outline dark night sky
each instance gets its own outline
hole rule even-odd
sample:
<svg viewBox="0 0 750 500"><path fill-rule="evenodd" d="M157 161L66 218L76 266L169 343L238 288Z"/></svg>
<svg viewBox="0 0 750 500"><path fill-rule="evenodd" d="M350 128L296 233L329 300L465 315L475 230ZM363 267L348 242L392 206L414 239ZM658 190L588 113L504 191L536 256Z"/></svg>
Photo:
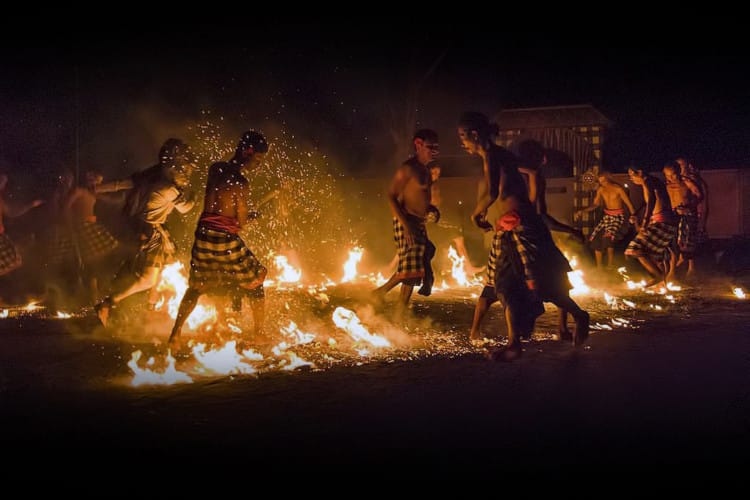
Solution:
<svg viewBox="0 0 750 500"><path fill-rule="evenodd" d="M139 39L112 36L93 45L47 49L2 49L0 95L3 117L0 138L0 169L49 172L74 160L76 122L80 133L80 150L82 167L97 166L114 175L113 169L133 170L152 163L159 144L168 136L186 134L186 125L220 117L230 140L242 129L253 128L274 132L283 127L306 146L319 148L334 164L349 173L364 175L392 172L397 151L388 129L394 122L406 131L405 110L417 108L417 125L435 128L440 134L446 163L459 152L455 135L455 122L463 110L479 110L491 115L504 108L592 103L615 123L605 141L605 166L618 171L632 164L653 168L678 155L686 155L703 168L729 168L750 166L750 96L743 78L743 56L739 47L610 48L532 37L471 36L465 28L448 27L400 37L392 34L285 26L283 32L272 26L246 37L198 43L199 37L191 38L193 47L174 47L173 38L144 35Z"/></svg>

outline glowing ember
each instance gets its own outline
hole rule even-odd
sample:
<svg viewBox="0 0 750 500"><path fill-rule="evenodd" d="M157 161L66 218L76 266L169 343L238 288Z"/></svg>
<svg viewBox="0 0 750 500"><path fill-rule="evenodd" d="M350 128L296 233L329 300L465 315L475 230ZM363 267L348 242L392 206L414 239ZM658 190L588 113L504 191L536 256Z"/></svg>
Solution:
<svg viewBox="0 0 750 500"><path fill-rule="evenodd" d="M743 289L739 287L735 287L733 290L734 295L738 298L743 299L747 298L746 297L746 295Z"/></svg>
<svg viewBox="0 0 750 500"><path fill-rule="evenodd" d="M206 351L206 346L203 344L199 344L194 347L192 351L196 359L207 369L213 372L225 375L234 373L251 374L256 372L255 368L241 360L241 355L237 352L236 345L236 341L229 341L220 349Z"/></svg>
<svg viewBox="0 0 750 500"><path fill-rule="evenodd" d="M137 363L142 355L141 351L139 350L132 353L128 366L134 372L134 377L131 383L132 386L149 385L171 385L179 383L191 383L194 381L186 374L176 370L174 357L172 357L171 352L166 355L167 366L164 372L160 373L151 370L147 368L145 369L140 368ZM154 359L150 358L147 364L151 366L154 364Z"/></svg>
<svg viewBox="0 0 750 500"><path fill-rule="evenodd" d="M72 317L72 314L67 313L60 311L58 313L57 311L56 317L62 319L67 319Z"/></svg>
<svg viewBox="0 0 750 500"><path fill-rule="evenodd" d="M9 315L9 311L6 309L2 309L4 310L0 311L0 318L8 318Z"/></svg>
<svg viewBox="0 0 750 500"><path fill-rule="evenodd" d="M344 330L356 341L361 341L366 342L376 347L389 347L391 344L387 339L379 335L370 333L361 323L357 315L352 311L342 307L337 307L334 312L332 317L336 326Z"/></svg>
<svg viewBox="0 0 750 500"><path fill-rule="evenodd" d="M349 282L357 278L357 265L361 260L363 255L364 249L360 247L356 247L349 251L349 257L344 266L344 275L342 279L341 278L341 283Z"/></svg>
<svg viewBox="0 0 750 500"><path fill-rule="evenodd" d="M295 283L300 281L302 275L302 271L290 265L286 256L282 255L276 255L274 258L274 262L276 267L279 272L277 279L280 283Z"/></svg>
<svg viewBox="0 0 750 500"><path fill-rule="evenodd" d="M682 287L678 285L674 285L672 282L668 282L667 285L667 289L670 291L681 291Z"/></svg>

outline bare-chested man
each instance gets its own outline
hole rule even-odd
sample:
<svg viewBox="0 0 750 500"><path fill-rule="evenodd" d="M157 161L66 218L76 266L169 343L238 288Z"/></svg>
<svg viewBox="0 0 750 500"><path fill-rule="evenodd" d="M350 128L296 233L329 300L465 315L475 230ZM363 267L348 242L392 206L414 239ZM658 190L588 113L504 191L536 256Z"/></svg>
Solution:
<svg viewBox="0 0 750 500"><path fill-rule="evenodd" d="M72 189L64 203L64 213L68 230L67 237L71 239L71 248L80 264L89 288L88 292L92 301L98 298L97 268L98 263L118 247L118 242L107 229L97 222L95 214L95 207L97 200L96 191L103 178L98 172L90 171L86 173L85 184Z"/></svg>
<svg viewBox="0 0 750 500"><path fill-rule="evenodd" d="M430 295L434 278L429 260L434 253L434 245L428 240L425 224L428 214L435 214L435 219L439 218L439 213L436 207L431 204L431 174L428 166L437 155L439 149L437 132L429 129L423 129L416 132L413 138L415 155L402 164L396 172L388 192L388 199L393 216L393 230L399 258L397 270L386 283L372 293L377 300L382 300L388 291L401 284L400 298L397 304L396 317L402 317L407 307L413 291L413 287L422 283L419 294Z"/></svg>
<svg viewBox="0 0 750 500"><path fill-rule="evenodd" d="M528 185L528 193L530 202L535 208L537 213L550 231L559 232L569 234L583 244L584 238L583 233L579 230L560 222L551 216L548 212L546 200L546 180L541 168L548 162L546 152L542 144L534 140L523 140L517 148L520 156L519 160L524 165L518 169L524 175ZM559 312L558 333L560 340L568 341L573 340L573 334L569 331L567 321L569 311L578 319L580 325L584 320L588 321L586 314L569 296L567 291L563 300L565 305L575 304L575 308L571 311L566 310L564 306L557 304L558 300L564 294L557 294L546 300L555 303L558 307ZM566 273L572 270L567 262L563 265ZM559 253L559 249L555 247L552 252Z"/></svg>
<svg viewBox="0 0 750 500"><path fill-rule="evenodd" d="M243 167L252 172L259 167L268 148L266 138L258 132L248 131L241 138L233 158L226 162L215 163L209 168L204 207L196 231L192 251L189 286L182 300L169 340L170 345L177 346L183 325L194 309L200 296L211 291L228 290L234 296L239 291L251 299L255 336L263 335L264 313L264 295L263 284L267 271L247 247L238 233L247 222L258 215L248 211L248 181L242 172Z"/></svg>
<svg viewBox="0 0 750 500"><path fill-rule="evenodd" d="M22 258L15 245L5 232L3 221L5 217L18 217L24 214L30 210L43 204L43 200L35 200L28 204L20 206L10 203L4 199L4 194L8 181L7 175L0 173L0 276L10 273L22 265Z"/></svg>
<svg viewBox="0 0 750 500"><path fill-rule="evenodd" d="M590 212L600 207L604 210L604 215L589 237L590 242L594 248L597 268L602 269L603 265L603 251L607 250L607 269L614 269L614 250L615 244L622 240L627 233L628 227L627 221L632 223L636 222L635 210L629 197L624 188L613 180L609 172L601 171L598 177L599 186L597 190L593 204L586 208L576 211L575 218L579 217L584 213ZM626 206L630 215L626 219L625 208Z"/></svg>
<svg viewBox="0 0 750 500"><path fill-rule="evenodd" d="M528 183L529 199L548 228L552 231L569 234L583 244L585 239L581 230L567 225L553 218L548 212L546 200L546 179L543 172L543 168L547 163L547 153L542 144L535 140L523 140L517 148L520 163L519 172L525 175Z"/></svg>
<svg viewBox="0 0 750 500"><path fill-rule="evenodd" d="M570 268L567 261L555 246L548 229L529 200L527 185L518 170L518 160L513 154L495 144L491 138L497 133L497 126L493 124L482 113L468 112L463 114L459 123L458 134L463 147L469 153L482 157L485 182L472 218L476 225L487 232L494 228L486 219L487 209L495 202L500 214L496 226L488 263L488 280L475 309L471 338L477 338L481 322L489 307L502 295L505 305L505 313L508 335L508 347L491 353L491 359L503 361L513 360L521 355L520 337L530 335L537 317L544 312L542 300L548 300L569 311L576 317L577 328L574 340L579 346L588 335L588 314L581 310L568 296L570 285L566 275Z"/></svg>
<svg viewBox="0 0 750 500"><path fill-rule="evenodd" d="M707 219L709 215L709 191L708 184L700 174L700 171L691 163L681 156L675 160L679 164L682 177L692 180L695 185L698 186L701 192L701 200L698 204L697 209L699 220L699 229L697 245L700 246L707 238Z"/></svg>
<svg viewBox="0 0 750 500"><path fill-rule="evenodd" d="M135 227L137 252L127 266L128 278L110 295L97 304L95 310L102 324L106 326L112 307L129 296L144 291L152 289L157 285L164 265L173 259L176 248L168 231L163 225L174 210L184 214L191 210L195 203L189 190L189 176L193 166L193 156L188 146L179 139L170 139L165 142L160 151L158 164L134 175L127 179L100 185L96 191L101 193L129 190L125 206L125 212L132 217ZM155 296L149 299L157 300Z"/></svg>
<svg viewBox="0 0 750 500"><path fill-rule="evenodd" d="M678 219L678 230L677 243L680 255L679 264L676 255L672 256L671 272L674 273L676 267L686 259L688 263L687 276L691 276L694 271L694 256L698 241L698 234L700 230L700 222L698 212L698 207L703 197L700 187L690 178L681 176L680 165L676 162L666 164L663 168L667 189L673 209Z"/></svg>
<svg viewBox="0 0 750 500"><path fill-rule="evenodd" d="M677 224L672 209L670 199L665 186L660 180L643 172L643 170L630 168L628 171L631 181L641 186L646 206L639 230L636 236L628 245L624 255L631 257L636 257L652 278L647 282L647 286L652 286L665 279L669 271L669 264L665 259L667 253L676 236L677 230Z"/></svg>

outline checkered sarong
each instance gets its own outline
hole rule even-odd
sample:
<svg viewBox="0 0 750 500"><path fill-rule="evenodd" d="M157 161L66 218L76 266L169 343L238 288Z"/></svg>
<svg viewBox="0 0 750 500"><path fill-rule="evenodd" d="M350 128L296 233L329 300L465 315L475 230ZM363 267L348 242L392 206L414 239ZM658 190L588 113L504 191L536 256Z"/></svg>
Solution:
<svg viewBox="0 0 750 500"><path fill-rule="evenodd" d="M605 214L589 236L589 242L599 242L601 246L614 243L622 240L627 232L628 226L624 213L616 214L610 214L605 211Z"/></svg>
<svg viewBox="0 0 750 500"><path fill-rule="evenodd" d="M0 233L0 276L7 274L20 267L22 263L22 259L20 254L10 238L6 234Z"/></svg>
<svg viewBox="0 0 750 500"><path fill-rule="evenodd" d="M694 254L702 236L699 230L699 218L697 214L693 212L689 212L679 215L678 232L677 241L681 254L689 258Z"/></svg>
<svg viewBox="0 0 750 500"><path fill-rule="evenodd" d="M677 225L671 222L652 222L640 230L632 241L628 245L624 255L639 257L649 255L658 258L662 258L664 254L677 235Z"/></svg>
<svg viewBox="0 0 750 500"><path fill-rule="evenodd" d="M393 218L393 224L394 240L397 246L399 260L396 275L402 282L408 285L419 285L424 277L426 272L425 263L425 256L428 240L424 220L415 216L407 214L407 220L414 238L414 242L411 246L407 246L404 227L401 223L398 218Z"/></svg>
<svg viewBox="0 0 750 500"><path fill-rule="evenodd" d="M118 242L105 227L94 221L85 221L76 227L72 235L64 225L58 225L55 229L49 257L49 261L54 264L60 264L76 260L76 244L80 253L80 257L84 264L93 263L109 254L118 247Z"/></svg>
<svg viewBox="0 0 750 500"><path fill-rule="evenodd" d="M566 275L571 269L567 260L555 245L548 229L540 217L534 214L519 218L520 222L510 230L498 230L494 235L488 263L487 287L495 287L499 293L518 293L519 289L526 289L529 283L533 283L541 299L556 298L562 294L566 295L571 286Z"/></svg>
<svg viewBox="0 0 750 500"><path fill-rule="evenodd" d="M174 260L174 255L176 251L176 247L170 235L166 229L159 224L148 225L139 236L139 249L133 262L133 270L136 275L141 275L146 269L151 267L160 268Z"/></svg>
<svg viewBox="0 0 750 500"><path fill-rule="evenodd" d="M247 247L239 235L210 228L203 224L199 224L195 234L195 240L192 250L191 266L189 282L191 287L199 290L220 289L236 289L245 285L253 285L265 276L266 269Z"/></svg>

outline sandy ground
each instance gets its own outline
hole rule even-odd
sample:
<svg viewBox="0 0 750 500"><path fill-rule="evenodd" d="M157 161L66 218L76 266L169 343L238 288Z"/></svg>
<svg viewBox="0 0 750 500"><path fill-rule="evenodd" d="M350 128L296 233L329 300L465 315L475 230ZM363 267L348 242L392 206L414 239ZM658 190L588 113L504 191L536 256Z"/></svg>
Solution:
<svg viewBox="0 0 750 500"><path fill-rule="evenodd" d="M150 333L140 337L140 345L127 338L100 330L91 317L58 320L35 316L0 320L0 424L4 453L25 452L61 460L75 450L89 456L234 457L248 463L280 458L324 464L364 462L412 463L416 460L484 465L499 462L534 466L576 463L691 463L741 461L750 442L750 304L730 297L726 279L685 290L662 312L649 311L647 304L661 299L633 294L639 310L612 311L599 299L580 300L593 314L593 323L605 323L615 317L629 318L629 325L595 331L583 350L548 339L556 318L550 311L540 320L538 337L526 344L523 358L511 364L492 363L466 341L474 302L464 294L446 294L415 302L411 332L418 337L428 332L433 346L444 342L446 350L408 348L399 356L385 356L368 362L335 364L324 369L196 378L193 384L164 387L129 387L132 376L126 363L135 347L153 346ZM502 331L500 309L496 306L484 331Z"/></svg>

